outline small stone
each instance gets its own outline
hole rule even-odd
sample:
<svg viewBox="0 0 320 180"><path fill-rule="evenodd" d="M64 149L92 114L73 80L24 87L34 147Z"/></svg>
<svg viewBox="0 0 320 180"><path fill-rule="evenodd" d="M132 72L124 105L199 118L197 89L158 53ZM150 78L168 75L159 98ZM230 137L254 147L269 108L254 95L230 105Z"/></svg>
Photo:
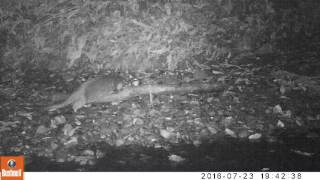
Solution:
<svg viewBox="0 0 320 180"><path fill-rule="evenodd" d="M208 126L210 127L207 127L207 128L212 135L214 135L218 133L218 130L216 128L212 127Z"/></svg>
<svg viewBox="0 0 320 180"><path fill-rule="evenodd" d="M165 120L170 121L173 119L170 117L165 117Z"/></svg>
<svg viewBox="0 0 320 180"><path fill-rule="evenodd" d="M271 114L272 111L270 109L266 109L265 112L265 114Z"/></svg>
<svg viewBox="0 0 320 180"><path fill-rule="evenodd" d="M282 116L286 118L291 118L292 116L292 112L289 110L288 110L284 112Z"/></svg>
<svg viewBox="0 0 320 180"><path fill-rule="evenodd" d="M251 135L247 138L250 140L257 140L261 138L262 136L262 134L258 133L256 133Z"/></svg>
<svg viewBox="0 0 320 180"><path fill-rule="evenodd" d="M61 158L59 158L56 160L58 163L62 163L65 162L65 159Z"/></svg>
<svg viewBox="0 0 320 180"><path fill-rule="evenodd" d="M155 143L154 146L154 148L158 148L156 149L162 148L162 145L159 143Z"/></svg>
<svg viewBox="0 0 320 180"><path fill-rule="evenodd" d="M171 137L172 133L166 130L162 129L160 129L160 134L163 138L167 139Z"/></svg>
<svg viewBox="0 0 320 180"><path fill-rule="evenodd" d="M105 156L105 152L101 150L98 149L96 152L96 158L98 158L99 159L104 157Z"/></svg>
<svg viewBox="0 0 320 180"><path fill-rule="evenodd" d="M44 126L45 125L41 125L37 128L36 133L37 134L43 134L47 133L49 129Z"/></svg>
<svg viewBox="0 0 320 180"><path fill-rule="evenodd" d="M77 120L75 120L75 124L78 126L80 126L82 124L81 121Z"/></svg>
<svg viewBox="0 0 320 180"><path fill-rule="evenodd" d="M88 165L92 166L96 164L94 160L90 159L89 161L88 159Z"/></svg>
<svg viewBox="0 0 320 180"><path fill-rule="evenodd" d="M230 116L227 117L222 120L222 124L226 127L230 126L234 121L234 118Z"/></svg>
<svg viewBox="0 0 320 180"><path fill-rule="evenodd" d="M54 150L58 148L59 147L58 144L57 144L53 142L49 145L51 145L51 149Z"/></svg>
<svg viewBox="0 0 320 180"><path fill-rule="evenodd" d="M283 114L283 113L282 109L280 105L277 105L273 107L273 113L276 114Z"/></svg>
<svg viewBox="0 0 320 180"><path fill-rule="evenodd" d="M238 134L238 137L243 138L247 138L249 135L249 133L247 129L245 129L241 130Z"/></svg>
<svg viewBox="0 0 320 180"><path fill-rule="evenodd" d="M132 83L133 86L138 86L140 83L138 79L135 79Z"/></svg>
<svg viewBox="0 0 320 180"><path fill-rule="evenodd" d="M173 132L176 130L172 127L167 127L166 129L168 130L166 131Z"/></svg>
<svg viewBox="0 0 320 180"><path fill-rule="evenodd" d="M124 140L123 139L119 139L117 140L116 141L116 146L118 147L124 144Z"/></svg>
<svg viewBox="0 0 320 180"><path fill-rule="evenodd" d="M78 160L80 165L83 166L87 164L87 160L79 159L81 160Z"/></svg>
<svg viewBox="0 0 320 180"><path fill-rule="evenodd" d="M236 138L237 136L235 132L230 129L226 128L225 131L226 134L232 137Z"/></svg>
<svg viewBox="0 0 320 180"><path fill-rule="evenodd" d="M144 121L142 119L138 118L134 118L133 123L135 125L143 125Z"/></svg>
<svg viewBox="0 0 320 180"><path fill-rule="evenodd" d="M198 147L203 143L199 140L194 140L193 143L194 146Z"/></svg>
<svg viewBox="0 0 320 180"><path fill-rule="evenodd" d="M285 126L285 125L282 121L278 120L277 125L277 127L282 128L286 127Z"/></svg>
<svg viewBox="0 0 320 180"><path fill-rule="evenodd" d="M208 137L210 134L210 133L208 129L202 129L200 132L200 136L204 138Z"/></svg>
<svg viewBox="0 0 320 180"><path fill-rule="evenodd" d="M68 141L63 143L65 144L63 145L70 147L75 145L78 144L78 138L76 137L70 137L72 138Z"/></svg>
<svg viewBox="0 0 320 180"><path fill-rule="evenodd" d="M185 158L180 157L182 156L174 155L175 154L171 155L168 157L170 161L176 162L177 163L181 162L185 160Z"/></svg>
<svg viewBox="0 0 320 180"><path fill-rule="evenodd" d="M66 123L66 118L62 115L58 116L57 115L54 119L54 120L57 126L58 125Z"/></svg>
<svg viewBox="0 0 320 180"><path fill-rule="evenodd" d="M215 99L213 97L209 97L208 99L207 97L207 102L210 103Z"/></svg>
<svg viewBox="0 0 320 180"><path fill-rule="evenodd" d="M87 149L88 150L84 150L82 153L83 155L88 156L94 156L95 152L94 154L94 151Z"/></svg>

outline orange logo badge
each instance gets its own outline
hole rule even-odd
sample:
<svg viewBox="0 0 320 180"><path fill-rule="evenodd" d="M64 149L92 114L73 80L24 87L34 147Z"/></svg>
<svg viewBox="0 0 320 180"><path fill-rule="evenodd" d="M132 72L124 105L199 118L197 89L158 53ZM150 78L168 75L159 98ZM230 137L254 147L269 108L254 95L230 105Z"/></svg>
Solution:
<svg viewBox="0 0 320 180"><path fill-rule="evenodd" d="M1 160L0 163L1 171L0 176L0 180L23 180L24 166L24 157L22 156L1 156L0 159Z"/></svg>

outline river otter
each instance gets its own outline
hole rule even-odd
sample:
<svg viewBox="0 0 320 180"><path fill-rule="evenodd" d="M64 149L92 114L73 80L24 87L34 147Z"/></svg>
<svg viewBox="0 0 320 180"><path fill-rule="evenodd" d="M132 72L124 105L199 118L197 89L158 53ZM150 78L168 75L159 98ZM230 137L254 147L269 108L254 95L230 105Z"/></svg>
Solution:
<svg viewBox="0 0 320 180"><path fill-rule="evenodd" d="M187 92L200 90L209 91L217 91L222 89L221 85L210 83L202 83L200 82L191 84L173 85L145 85L134 87L124 87L125 79L119 75L110 75L103 77L97 77L89 80L84 83L65 100L64 102L48 107L47 110L52 111L64 107L68 105L72 105L72 107L75 112L86 104L95 103L103 103L115 101L119 101L127 99L131 97L137 96L145 94L156 94L166 92Z"/></svg>

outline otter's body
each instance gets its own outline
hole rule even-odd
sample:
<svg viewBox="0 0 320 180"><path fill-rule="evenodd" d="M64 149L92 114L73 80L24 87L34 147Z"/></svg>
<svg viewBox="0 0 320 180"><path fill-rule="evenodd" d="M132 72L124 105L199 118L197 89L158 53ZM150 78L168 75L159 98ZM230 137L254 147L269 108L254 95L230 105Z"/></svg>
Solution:
<svg viewBox="0 0 320 180"><path fill-rule="evenodd" d="M64 107L71 104L72 106L74 111L76 111L80 108L86 104L95 102L99 101L100 98L107 96L116 92L117 91L121 90L123 87L124 78L120 76L116 75L108 75L110 76L101 77L97 77L89 80L84 83L74 92L63 102L59 104L48 107L48 110L51 111Z"/></svg>
<svg viewBox="0 0 320 180"><path fill-rule="evenodd" d="M199 83L176 85L145 85L134 87L123 87L124 85L125 79L118 75L111 75L104 77L100 77L94 78L89 80L84 83L63 102L59 104L48 107L47 110L52 111L64 107L68 105L72 105L74 111L76 111L82 107L86 104L95 103L103 103L115 101L119 101L127 99L131 97L152 93L157 94L167 92L187 92L203 90L206 91L219 91L223 89L223 86L217 84L211 83Z"/></svg>

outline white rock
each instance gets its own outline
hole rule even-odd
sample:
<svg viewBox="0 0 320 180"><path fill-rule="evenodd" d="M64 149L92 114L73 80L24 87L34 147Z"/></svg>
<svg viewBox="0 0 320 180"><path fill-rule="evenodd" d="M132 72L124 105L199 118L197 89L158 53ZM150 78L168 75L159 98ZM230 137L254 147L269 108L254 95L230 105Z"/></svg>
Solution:
<svg viewBox="0 0 320 180"><path fill-rule="evenodd" d="M181 162L185 160L186 159L180 156L176 155L172 154L174 155L169 155L168 157L170 161L177 162L177 163Z"/></svg>
<svg viewBox="0 0 320 180"><path fill-rule="evenodd" d="M236 138L237 136L235 132L228 128L226 128L225 131L226 134L232 137Z"/></svg>
<svg viewBox="0 0 320 180"><path fill-rule="evenodd" d="M256 140L261 138L262 136L262 134L258 133L256 133L251 135L247 138L251 140Z"/></svg>
<svg viewBox="0 0 320 180"><path fill-rule="evenodd" d="M160 129L160 134L163 138L167 139L171 137L172 133L166 130L162 129Z"/></svg>

